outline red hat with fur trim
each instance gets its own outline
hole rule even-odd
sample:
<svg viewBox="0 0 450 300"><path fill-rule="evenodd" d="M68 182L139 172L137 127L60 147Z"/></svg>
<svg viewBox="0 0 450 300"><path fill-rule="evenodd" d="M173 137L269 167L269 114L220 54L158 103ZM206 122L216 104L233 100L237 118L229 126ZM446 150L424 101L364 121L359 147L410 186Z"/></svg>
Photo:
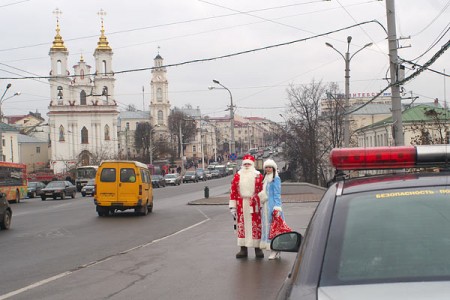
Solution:
<svg viewBox="0 0 450 300"><path fill-rule="evenodd" d="M253 155L247 154L243 156L243 160L242 163L243 165L247 163L251 163L249 164L254 165L255 159L255 157L251 156Z"/></svg>

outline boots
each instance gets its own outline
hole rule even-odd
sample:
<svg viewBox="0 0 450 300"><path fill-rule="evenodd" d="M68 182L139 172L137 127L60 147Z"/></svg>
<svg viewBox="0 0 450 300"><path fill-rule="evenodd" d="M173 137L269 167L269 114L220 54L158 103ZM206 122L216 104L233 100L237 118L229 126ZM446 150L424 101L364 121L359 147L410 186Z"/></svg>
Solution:
<svg viewBox="0 0 450 300"><path fill-rule="evenodd" d="M237 259L242 258L246 258L248 255L247 247L243 246L239 247L241 248L239 252L236 255L236 257Z"/></svg>
<svg viewBox="0 0 450 300"><path fill-rule="evenodd" d="M256 258L264 258L264 254L262 250L259 248L255 248L255 254Z"/></svg>

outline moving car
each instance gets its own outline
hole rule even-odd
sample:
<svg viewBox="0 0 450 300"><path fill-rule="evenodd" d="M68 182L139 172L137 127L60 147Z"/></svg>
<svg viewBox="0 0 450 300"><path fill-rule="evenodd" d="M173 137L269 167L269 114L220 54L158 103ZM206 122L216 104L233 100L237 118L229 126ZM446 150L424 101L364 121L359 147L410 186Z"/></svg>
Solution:
<svg viewBox="0 0 450 300"><path fill-rule="evenodd" d="M314 213L304 237L296 232L279 235L272 240L271 248L276 251L298 252L293 268L278 294L277 299L328 299L362 299L366 300L383 299L447 299L450 294L450 232L449 227L450 205L450 145L418 146L333 149L330 155L332 164L336 169L336 175ZM349 178L350 170L353 177L358 171L362 177Z"/></svg>
<svg viewBox="0 0 450 300"><path fill-rule="evenodd" d="M198 178L196 171L186 171L185 175L183 177L183 183L192 182L198 182L199 179Z"/></svg>
<svg viewBox="0 0 450 300"><path fill-rule="evenodd" d="M212 178L220 178L221 176L221 174L219 170L218 169L214 169L210 171L211 173Z"/></svg>
<svg viewBox="0 0 450 300"><path fill-rule="evenodd" d="M45 188L41 190L42 192L41 197L42 201L44 201L48 198L58 199L56 198L59 197L63 200L66 196L70 196L71 198L75 198L76 194L76 186L71 183L72 182L66 181L50 181Z"/></svg>
<svg viewBox="0 0 450 300"><path fill-rule="evenodd" d="M202 168L197 168L196 171L196 175L197 173L198 180L206 181L207 179L205 172L206 171Z"/></svg>
<svg viewBox="0 0 450 300"><path fill-rule="evenodd" d="M2 193L0 193L0 229L4 229L6 230L10 228L10 226L12 218L12 210L10 206L9 207L9 203L6 199L6 194Z"/></svg>
<svg viewBox="0 0 450 300"><path fill-rule="evenodd" d="M46 187L46 185L42 182L28 182L27 189L27 194L29 198L35 198L36 196L40 196L42 193L42 189Z"/></svg>
<svg viewBox="0 0 450 300"><path fill-rule="evenodd" d="M178 174L180 173L169 173L171 174L166 174L164 177L167 186L168 185L180 185L182 180L180 175Z"/></svg>
<svg viewBox="0 0 450 300"><path fill-rule="evenodd" d="M212 175L210 170L205 170L204 173L205 173L205 177L207 180L212 179Z"/></svg>
<svg viewBox="0 0 450 300"><path fill-rule="evenodd" d="M95 193L95 179L89 179L85 185L81 188L81 193L84 198L87 195L93 196Z"/></svg>
<svg viewBox="0 0 450 300"><path fill-rule="evenodd" d="M152 175L152 184L154 188L166 187L166 183L164 177L161 175Z"/></svg>

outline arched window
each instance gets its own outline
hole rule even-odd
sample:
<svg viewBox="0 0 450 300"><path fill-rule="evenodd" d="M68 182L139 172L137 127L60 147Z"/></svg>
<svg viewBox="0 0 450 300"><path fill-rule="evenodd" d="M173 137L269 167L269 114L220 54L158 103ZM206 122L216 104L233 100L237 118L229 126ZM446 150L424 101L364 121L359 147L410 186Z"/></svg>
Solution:
<svg viewBox="0 0 450 300"><path fill-rule="evenodd" d="M162 90L161 88L157 88L157 94L156 92L157 100L158 102L162 102L162 97L163 99L162 94Z"/></svg>
<svg viewBox="0 0 450 300"><path fill-rule="evenodd" d="M65 141L65 137L64 128L62 125L60 125L59 130L59 141Z"/></svg>
<svg viewBox="0 0 450 300"><path fill-rule="evenodd" d="M80 93L80 105L86 105L86 93L83 89Z"/></svg>
<svg viewBox="0 0 450 300"><path fill-rule="evenodd" d="M106 140L110 140L110 132L109 125L105 125L104 131L105 137L104 139Z"/></svg>
<svg viewBox="0 0 450 300"><path fill-rule="evenodd" d="M57 63L56 67L57 69L57 75L62 75L62 64L61 60L58 60Z"/></svg>
<svg viewBox="0 0 450 300"><path fill-rule="evenodd" d="M157 114L158 122L159 125L163 125L163 113L160 109Z"/></svg>
<svg viewBox="0 0 450 300"><path fill-rule="evenodd" d="M83 80L84 78L84 73L85 75L84 70L85 69L81 69L80 72L80 79Z"/></svg>
<svg viewBox="0 0 450 300"><path fill-rule="evenodd" d="M88 144L88 129L87 131L86 127L83 127L81 131L81 143L84 144Z"/></svg>
<svg viewBox="0 0 450 300"><path fill-rule="evenodd" d="M106 74L107 72L107 68L106 65L107 67L106 60L103 60L102 63L103 73Z"/></svg>

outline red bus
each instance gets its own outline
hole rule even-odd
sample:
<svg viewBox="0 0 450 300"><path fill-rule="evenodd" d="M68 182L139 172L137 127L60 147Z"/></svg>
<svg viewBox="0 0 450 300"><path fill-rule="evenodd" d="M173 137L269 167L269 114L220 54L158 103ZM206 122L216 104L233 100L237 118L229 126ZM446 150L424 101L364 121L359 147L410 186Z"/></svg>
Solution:
<svg viewBox="0 0 450 300"><path fill-rule="evenodd" d="M27 195L27 178L26 165L24 164L4 162L0 162L0 192L5 193L7 201L14 201L17 203L19 203L21 199L25 198Z"/></svg>

